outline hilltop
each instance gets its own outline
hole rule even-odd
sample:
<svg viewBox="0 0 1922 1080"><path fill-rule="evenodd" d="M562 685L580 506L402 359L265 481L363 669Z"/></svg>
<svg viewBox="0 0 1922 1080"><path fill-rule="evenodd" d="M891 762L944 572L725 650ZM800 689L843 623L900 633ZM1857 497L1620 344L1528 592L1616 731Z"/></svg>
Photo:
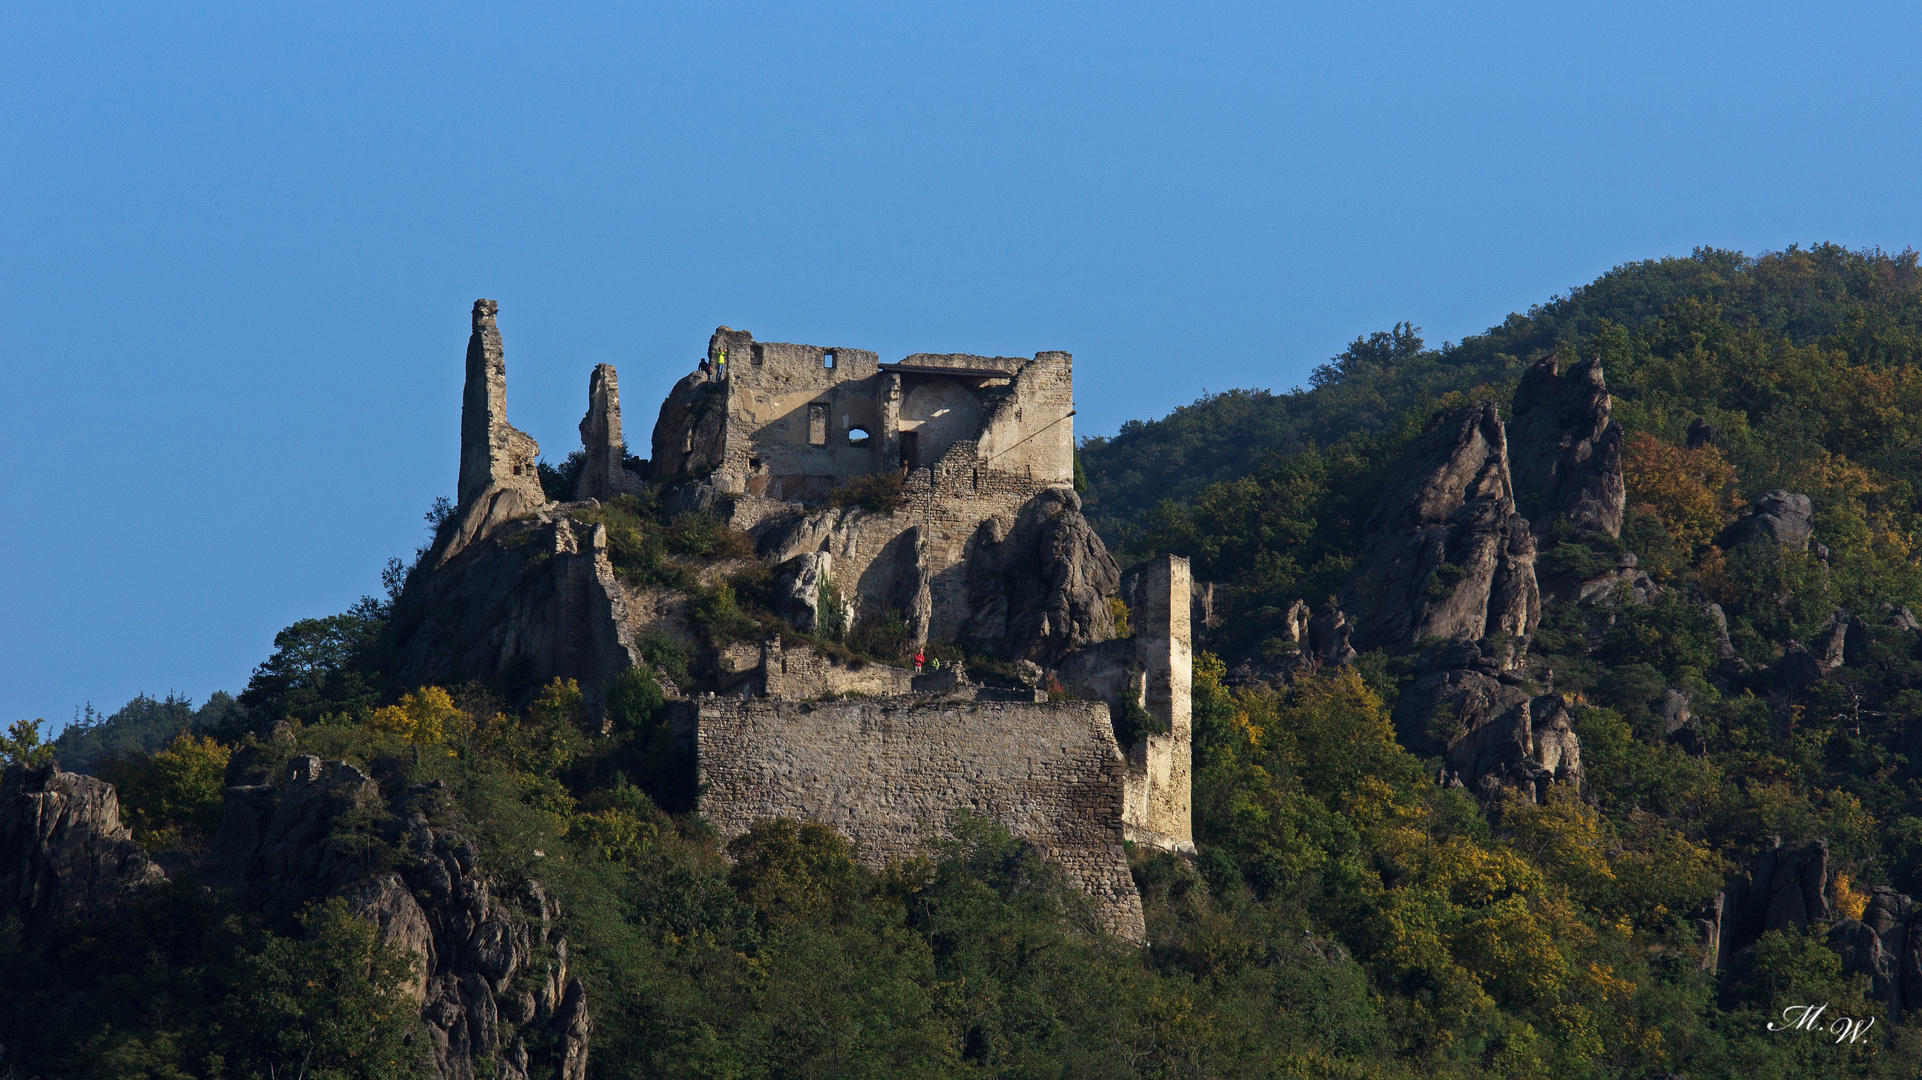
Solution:
<svg viewBox="0 0 1922 1080"><path fill-rule="evenodd" d="M250 1074L298 1057L290 1038L325 1010L357 1019L360 1042L325 1044L339 1075L408 1075L424 1030L437 1074L1163 1076L1908 1076L1922 1057L1922 672L1922 275L1915 256L1821 246L1752 257L1720 250L1624 266L1470 339L1432 350L1408 324L1360 337L1298 391L1234 390L1079 445L1078 503L1049 487L1022 543L1055 561L996 564L953 595L998 630L931 650L1037 710L1077 708L1072 659L1132 639L1143 569L1185 563L1192 573L1192 849L1131 844L1125 855L1149 945L1117 938L1062 867L990 815L958 815L915 856L876 863L832 828L781 818L717 828L691 782L686 703L709 691L751 696L791 665L827 681L779 717L854 715L844 687L884 685L930 613L923 593L877 580L865 632L813 578L802 604L774 572L808 528L848 537L872 514L900 565L933 566L898 498L974 481L962 470L796 491L797 512L749 498L723 504L672 453L750 486L762 460L725 450L705 379L676 390L647 462L587 421L590 455L539 467L498 416L513 467L487 483L539 510L488 525L475 492L436 510L437 546L388 574L389 595L287 629L236 703L142 702L54 746L102 779L25 768L8 772L0 810L69 805L88 872L48 885L0 877L18 911L0 932L2 1062L24 1076ZM510 659L449 617L448 646L411 644L407 628L452 610L422 584L442 557L517 611L514 633L583 648L546 615L570 595L649 596L661 633L620 640L640 661L571 683ZM1877 1023L1856 1041L1769 1031L1784 1007L1827 1002L1829 1015ZM1058 361L920 355L896 369L995 380ZM1107 699L1117 745L1140 745L1157 718ZM411 983L397 940L441 965L448 982ZM972 575L981 538L955 535L958 575ZM815 372L855 354L816 349L801 356ZM1013 618L1017 591L1061 598ZM17 729L9 758L46 757ZM0 831L0 854L22 847L29 830ZM191 729L160 745L157 716Z"/></svg>

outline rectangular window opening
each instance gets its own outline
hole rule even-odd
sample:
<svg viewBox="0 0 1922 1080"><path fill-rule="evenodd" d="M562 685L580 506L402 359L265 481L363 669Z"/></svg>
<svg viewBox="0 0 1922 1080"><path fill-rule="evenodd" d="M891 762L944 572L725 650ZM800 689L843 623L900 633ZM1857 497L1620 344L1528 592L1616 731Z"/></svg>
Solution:
<svg viewBox="0 0 1922 1080"><path fill-rule="evenodd" d="M835 369L837 357L835 350L828 350L823 353L823 361L825 369Z"/></svg>
<svg viewBox="0 0 1922 1080"><path fill-rule="evenodd" d="M815 446L826 446L827 442L829 421L828 405L822 403L809 404L809 444Z"/></svg>

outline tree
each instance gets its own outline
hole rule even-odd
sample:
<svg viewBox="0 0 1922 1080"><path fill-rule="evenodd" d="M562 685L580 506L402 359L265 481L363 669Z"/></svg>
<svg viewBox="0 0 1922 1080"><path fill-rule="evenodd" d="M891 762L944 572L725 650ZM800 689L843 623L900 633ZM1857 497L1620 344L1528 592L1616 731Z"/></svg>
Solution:
<svg viewBox="0 0 1922 1080"><path fill-rule="evenodd" d="M259 951L243 958L241 981L227 1002L231 1028L230 1060L239 1076L324 1080L401 1080L421 1074L420 1050L407 1044L419 1023L406 987L414 974L415 960L409 953L377 943L375 927L351 913L343 900L336 898L307 906L299 916L304 939L271 937Z"/></svg>
<svg viewBox="0 0 1922 1080"><path fill-rule="evenodd" d="M5 735L0 737L0 764L34 766L53 760L53 745L41 742L40 728L45 720L36 719L31 721L19 720L10 724Z"/></svg>

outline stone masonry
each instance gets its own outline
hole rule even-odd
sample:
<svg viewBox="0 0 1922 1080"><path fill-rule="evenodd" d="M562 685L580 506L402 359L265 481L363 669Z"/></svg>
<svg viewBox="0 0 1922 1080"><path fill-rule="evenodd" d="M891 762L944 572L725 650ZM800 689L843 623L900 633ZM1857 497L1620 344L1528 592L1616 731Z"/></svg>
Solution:
<svg viewBox="0 0 1922 1080"><path fill-rule="evenodd" d="M1123 818L1128 840L1157 847L1192 852L1191 809L1191 715L1192 657L1189 618L1192 587L1188 559L1177 556L1162 556L1143 565L1135 614L1136 652L1143 666L1145 710L1168 727L1166 734L1150 735L1130 752L1130 764Z"/></svg>
<svg viewBox="0 0 1922 1080"><path fill-rule="evenodd" d="M497 524L534 513L546 502L536 468L540 448L533 438L507 422L504 350L496 319L498 306L493 300L477 299L472 311L472 330L466 356L466 376L462 412L462 439L455 535L439 550L438 563L442 564Z"/></svg>
<svg viewBox="0 0 1922 1080"><path fill-rule="evenodd" d="M941 833L956 810L969 810L996 820L1061 864L1069 878L1095 898L1106 927L1126 941L1146 940L1141 903L1130 876L1119 814L1126 767L1114 744L1105 707L1093 702L1029 703L980 701L917 703L913 697L813 704L777 701L703 703L698 734L702 807L722 835L739 835L756 819L782 816L827 824L857 842L862 859L875 866L917 854L926 840Z"/></svg>
<svg viewBox="0 0 1922 1080"><path fill-rule="evenodd" d="M624 466L625 449L616 368L610 364L598 364L592 372L589 384L589 408L580 425L584 455L584 459L574 496L576 500L598 499L603 500L643 490L644 481Z"/></svg>

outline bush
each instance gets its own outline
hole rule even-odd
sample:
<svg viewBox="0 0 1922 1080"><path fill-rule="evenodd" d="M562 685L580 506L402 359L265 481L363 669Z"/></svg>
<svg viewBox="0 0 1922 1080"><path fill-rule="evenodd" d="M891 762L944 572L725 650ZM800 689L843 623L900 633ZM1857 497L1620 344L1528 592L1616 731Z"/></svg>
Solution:
<svg viewBox="0 0 1922 1080"><path fill-rule="evenodd" d="M858 476L830 493L829 503L838 508L857 507L875 512L885 513L899 510L904 501L904 478L900 473L889 472Z"/></svg>

